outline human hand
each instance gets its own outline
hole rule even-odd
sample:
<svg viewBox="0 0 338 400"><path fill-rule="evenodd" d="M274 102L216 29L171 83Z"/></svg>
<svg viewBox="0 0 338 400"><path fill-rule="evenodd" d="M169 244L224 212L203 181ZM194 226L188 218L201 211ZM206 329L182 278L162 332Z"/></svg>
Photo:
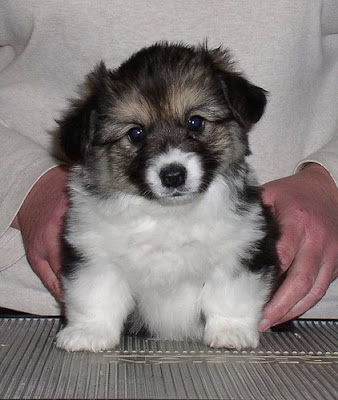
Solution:
<svg viewBox="0 0 338 400"><path fill-rule="evenodd" d="M310 163L303 170L292 176L270 182L264 185L263 198L264 202L271 206L281 225L282 233L277 248L281 264L281 272L286 274L286 278L271 300L267 305L264 312L264 318L259 327L263 332L272 326L288 321L301 315L317 303L325 294L330 284L338 275L338 190L333 180L325 169L318 164Z"/></svg>
<svg viewBox="0 0 338 400"><path fill-rule="evenodd" d="M23 241L26 251L27 258L32 268L39 277L50 292L60 301L62 297L62 290L60 282L61 264L61 234L64 220L64 216L68 208L68 196L66 190L66 185L68 177L68 172L66 168L62 167L55 167L42 176L33 187L29 193L20 209L15 223L17 228L21 231Z"/></svg>

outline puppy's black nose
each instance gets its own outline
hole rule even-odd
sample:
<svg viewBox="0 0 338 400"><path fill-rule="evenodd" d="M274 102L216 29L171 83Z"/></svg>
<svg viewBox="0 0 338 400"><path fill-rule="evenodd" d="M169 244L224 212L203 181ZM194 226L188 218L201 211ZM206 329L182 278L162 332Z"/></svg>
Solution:
<svg viewBox="0 0 338 400"><path fill-rule="evenodd" d="M187 174L186 168L183 166L179 164L170 164L167 166L162 168L159 175L161 180L162 184L167 187L173 187L175 188L181 186L185 183Z"/></svg>

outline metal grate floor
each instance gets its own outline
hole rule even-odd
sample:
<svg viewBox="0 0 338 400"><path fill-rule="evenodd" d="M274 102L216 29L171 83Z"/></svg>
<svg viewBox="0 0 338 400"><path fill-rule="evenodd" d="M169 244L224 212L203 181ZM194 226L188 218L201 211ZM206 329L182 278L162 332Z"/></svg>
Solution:
<svg viewBox="0 0 338 400"><path fill-rule="evenodd" d="M231 399L261 399L266 400L281 399L290 400L303 399L338 400L338 321L297 321L290 332L270 332L263 335L260 347L253 351L236 351L211 349L199 343L187 342L175 342L133 337L122 337L119 349L95 353L67 353L55 348L55 336L60 326L60 320L56 318L0 318L0 399L23 399L54 398L52 399L120 398Z"/></svg>

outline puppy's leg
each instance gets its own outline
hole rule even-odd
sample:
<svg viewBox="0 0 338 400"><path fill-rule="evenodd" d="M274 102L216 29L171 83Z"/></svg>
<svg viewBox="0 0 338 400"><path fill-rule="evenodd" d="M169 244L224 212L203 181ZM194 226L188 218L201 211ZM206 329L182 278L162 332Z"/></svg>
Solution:
<svg viewBox="0 0 338 400"><path fill-rule="evenodd" d="M202 307L206 320L204 336L204 343L212 347L221 347L241 349L249 347L254 348L258 346L259 342L259 336L258 325L261 318L263 308L269 293L269 285L257 274L244 271L239 275L230 277L220 271L212 276L206 283L203 289L202 303Z"/></svg>
<svg viewBox="0 0 338 400"><path fill-rule="evenodd" d="M133 300L128 285L121 278L111 265L106 265L86 266L85 271L79 271L78 276L75 271L72 277L65 279L64 283L65 287L65 295L67 326L57 334L57 347L70 351L97 351L112 348L118 345L124 321L131 310L133 306Z"/></svg>

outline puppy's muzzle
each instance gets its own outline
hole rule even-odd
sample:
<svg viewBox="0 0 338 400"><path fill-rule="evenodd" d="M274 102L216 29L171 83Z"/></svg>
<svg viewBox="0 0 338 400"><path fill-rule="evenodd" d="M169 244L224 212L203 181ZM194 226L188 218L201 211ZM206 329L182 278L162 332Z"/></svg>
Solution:
<svg viewBox="0 0 338 400"><path fill-rule="evenodd" d="M187 176L187 172L186 168L182 165L174 163L166 166L161 169L159 175L163 186L167 187L168 188L177 188L182 186L185 184Z"/></svg>

